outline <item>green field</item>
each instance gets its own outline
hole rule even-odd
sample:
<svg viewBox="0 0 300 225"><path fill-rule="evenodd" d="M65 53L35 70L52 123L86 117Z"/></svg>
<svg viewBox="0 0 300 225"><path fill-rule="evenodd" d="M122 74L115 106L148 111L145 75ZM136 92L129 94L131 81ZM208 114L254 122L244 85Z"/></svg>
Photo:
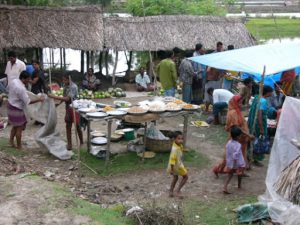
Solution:
<svg viewBox="0 0 300 225"><path fill-rule="evenodd" d="M252 35L258 40L278 39L279 38L291 38L300 37L300 19L278 18L272 19L274 18L257 18L253 19L249 19L246 24L246 26Z"/></svg>

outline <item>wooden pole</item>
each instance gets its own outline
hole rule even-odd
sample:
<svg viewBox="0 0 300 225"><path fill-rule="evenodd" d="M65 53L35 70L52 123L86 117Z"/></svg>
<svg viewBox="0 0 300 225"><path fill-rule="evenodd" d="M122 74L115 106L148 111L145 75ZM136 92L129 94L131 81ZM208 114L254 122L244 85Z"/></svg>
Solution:
<svg viewBox="0 0 300 225"><path fill-rule="evenodd" d="M49 57L50 61L49 66L49 80L50 92L52 92L52 77L51 72L52 58L51 50L49 47Z"/></svg>
<svg viewBox="0 0 300 225"><path fill-rule="evenodd" d="M84 63L85 59L84 61L85 53L82 49L81 51L81 70L80 71L83 75L84 73Z"/></svg>
<svg viewBox="0 0 300 225"><path fill-rule="evenodd" d="M65 48L62 49L63 57L63 68L65 72L66 69L66 53Z"/></svg>
<svg viewBox="0 0 300 225"><path fill-rule="evenodd" d="M118 51L116 51L116 54L114 66L112 76L112 86L114 87L116 84L116 77L115 77L118 61Z"/></svg>
<svg viewBox="0 0 300 225"><path fill-rule="evenodd" d="M265 73L266 69L266 66L264 66L263 73L262 72L262 77L259 90L259 95L257 101L258 101L257 104L256 108L255 115L253 122L252 127L250 127L250 134L254 134L255 129L257 121L259 111L260 107L260 100L262 96L263 92L264 82ZM254 159L253 158L253 151L250 151L250 160ZM251 142L251 149L253 149L253 142Z"/></svg>
<svg viewBox="0 0 300 225"><path fill-rule="evenodd" d="M110 156L110 151L111 135L112 124L113 120L112 119L108 119L107 122L108 123L107 130L107 149L106 154L105 165L106 170L108 167Z"/></svg>

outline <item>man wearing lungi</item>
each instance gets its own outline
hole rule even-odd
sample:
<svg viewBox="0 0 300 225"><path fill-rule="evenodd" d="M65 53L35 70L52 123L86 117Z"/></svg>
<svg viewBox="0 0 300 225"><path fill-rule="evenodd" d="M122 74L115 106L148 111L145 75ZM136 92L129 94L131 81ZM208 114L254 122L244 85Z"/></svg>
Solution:
<svg viewBox="0 0 300 225"><path fill-rule="evenodd" d="M24 113L24 110L28 104L32 104L43 101L44 97L42 96L35 100L31 101L27 93L25 86L29 83L31 78L29 74L24 70L20 75L19 79L13 79L9 82L8 107L8 112L7 110L8 117L8 121L12 126L9 142L10 146L15 147L18 149L22 149L21 141L22 137L22 132L26 126L27 120ZM15 145L14 140L16 138L17 145Z"/></svg>

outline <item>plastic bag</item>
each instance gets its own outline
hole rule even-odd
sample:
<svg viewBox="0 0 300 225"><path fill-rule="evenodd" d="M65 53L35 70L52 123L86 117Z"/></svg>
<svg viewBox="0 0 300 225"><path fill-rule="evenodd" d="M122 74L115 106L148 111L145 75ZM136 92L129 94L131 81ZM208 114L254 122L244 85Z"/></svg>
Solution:
<svg viewBox="0 0 300 225"><path fill-rule="evenodd" d="M236 209L237 213L237 222L240 223L248 223L256 221L261 219L265 219L270 217L268 212L268 208L266 204L260 203L257 203L253 204L247 204L240 206Z"/></svg>
<svg viewBox="0 0 300 225"><path fill-rule="evenodd" d="M260 136L262 137L255 138L254 142L253 143L253 153L256 154L268 154L270 151L270 142L268 137Z"/></svg>
<svg viewBox="0 0 300 225"><path fill-rule="evenodd" d="M164 136L164 134L156 128L154 124L152 122L146 132L146 136L149 138L157 140L169 140L169 138Z"/></svg>

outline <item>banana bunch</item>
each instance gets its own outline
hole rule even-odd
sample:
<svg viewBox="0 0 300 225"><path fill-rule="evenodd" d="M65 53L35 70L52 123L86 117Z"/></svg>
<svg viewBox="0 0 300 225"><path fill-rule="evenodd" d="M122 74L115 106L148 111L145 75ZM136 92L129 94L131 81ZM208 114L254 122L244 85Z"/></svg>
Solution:
<svg viewBox="0 0 300 225"><path fill-rule="evenodd" d="M191 121L191 124L196 127L208 127L209 125L204 121Z"/></svg>

